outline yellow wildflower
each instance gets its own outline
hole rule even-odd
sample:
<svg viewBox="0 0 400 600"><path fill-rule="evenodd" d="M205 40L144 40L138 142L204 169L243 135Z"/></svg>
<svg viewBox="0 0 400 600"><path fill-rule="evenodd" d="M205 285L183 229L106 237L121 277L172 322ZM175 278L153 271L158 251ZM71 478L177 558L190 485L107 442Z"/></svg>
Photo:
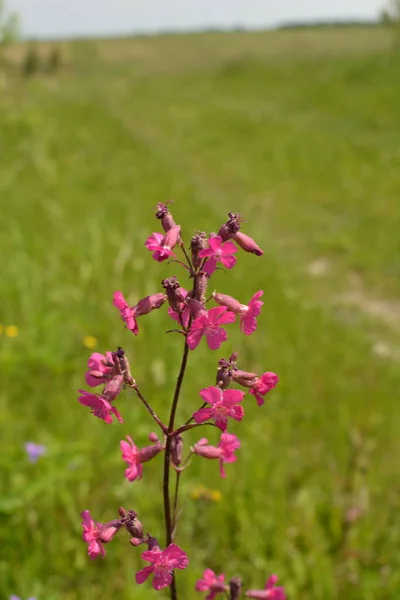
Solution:
<svg viewBox="0 0 400 600"><path fill-rule="evenodd" d="M91 349L95 349L97 345L97 340L95 337L88 335L83 338L83 345L88 348Z"/></svg>
<svg viewBox="0 0 400 600"><path fill-rule="evenodd" d="M12 338L14 338L18 336L19 332L18 327L14 325L7 325L9 326L5 326L4 331L6 336Z"/></svg>

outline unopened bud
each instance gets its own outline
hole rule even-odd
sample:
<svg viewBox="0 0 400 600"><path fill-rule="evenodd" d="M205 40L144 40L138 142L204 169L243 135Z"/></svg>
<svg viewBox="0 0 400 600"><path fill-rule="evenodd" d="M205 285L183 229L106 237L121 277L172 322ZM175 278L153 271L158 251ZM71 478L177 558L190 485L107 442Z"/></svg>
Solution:
<svg viewBox="0 0 400 600"><path fill-rule="evenodd" d="M171 458L172 462L175 467L179 467L182 462L183 448L183 437L178 434L172 438L171 443Z"/></svg>
<svg viewBox="0 0 400 600"><path fill-rule="evenodd" d="M238 213L228 212L228 221L223 224L219 229L218 234L222 239L222 242L232 238L240 229L240 217Z"/></svg>
<svg viewBox="0 0 400 600"><path fill-rule="evenodd" d="M227 389L232 379L231 370L231 366L229 362L224 359L221 359L218 364L216 379L216 385L222 389Z"/></svg>
<svg viewBox="0 0 400 600"><path fill-rule="evenodd" d="M247 252L252 253L258 256L265 254L261 249L251 237L239 231L234 235L232 237L243 250Z"/></svg>
<svg viewBox="0 0 400 600"><path fill-rule="evenodd" d="M167 232L176 225L174 220L166 204L158 203L157 206L157 210L155 214L156 218L160 220L163 228L165 232Z"/></svg>
<svg viewBox="0 0 400 600"><path fill-rule="evenodd" d="M159 544L157 539L149 535L148 534L146 541L146 542L148 546L148 550L152 550L156 548L159 548Z"/></svg>
<svg viewBox="0 0 400 600"><path fill-rule="evenodd" d="M207 237L205 232L200 232L192 237L190 246L192 258L192 263L194 268L197 269L199 268L203 260L203 259L199 257L199 253L206 248L207 243L206 239Z"/></svg>
<svg viewBox="0 0 400 600"><path fill-rule="evenodd" d="M196 276L195 274L194 296L195 299L201 302L204 302L206 297L208 278L207 274L203 271L200 271Z"/></svg>
<svg viewBox="0 0 400 600"><path fill-rule="evenodd" d="M134 310L135 317L144 315L149 313L153 310L158 309L162 306L167 298L165 294L161 293L157 293L146 297L140 300L133 310Z"/></svg>
<svg viewBox="0 0 400 600"><path fill-rule="evenodd" d="M143 528L141 523L137 517L137 513L131 510L125 512L125 515L122 520L123 524L130 535L134 538L139 539L143 539Z"/></svg>
<svg viewBox="0 0 400 600"><path fill-rule="evenodd" d="M241 579L237 577L233 577L229 582L229 587L230 593L229 600L238 600L240 597L241 590L243 584Z"/></svg>
<svg viewBox="0 0 400 600"><path fill-rule="evenodd" d="M185 301L185 296L184 296L178 280L176 276L172 276L172 277L164 279L161 283L166 292L169 304L174 311L179 312L182 310L182 305Z"/></svg>
<svg viewBox="0 0 400 600"><path fill-rule="evenodd" d="M136 383L131 373L129 362L125 354L125 352L120 346L115 353L114 351L112 354L114 362L117 367L119 374L123 376L124 383L130 386L135 386Z"/></svg>

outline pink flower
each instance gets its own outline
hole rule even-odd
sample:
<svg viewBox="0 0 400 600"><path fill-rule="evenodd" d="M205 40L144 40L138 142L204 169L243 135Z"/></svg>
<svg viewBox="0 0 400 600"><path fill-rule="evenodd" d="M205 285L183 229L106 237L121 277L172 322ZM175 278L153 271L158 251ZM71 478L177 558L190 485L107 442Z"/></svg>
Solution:
<svg viewBox="0 0 400 600"><path fill-rule="evenodd" d="M181 312L180 314L184 327L187 328L189 323L190 315L190 309L186 304L182 302L183 303L179 303L179 308ZM181 325L180 317L178 312L176 311L170 306L168 309L168 315L180 325ZM186 289L179 287L178 291L182 296L185 299L188 293Z"/></svg>
<svg viewBox="0 0 400 600"><path fill-rule="evenodd" d="M172 251L180 239L180 225L173 225L164 235L155 232L146 240L145 245L153 253L153 258L159 262L166 260L170 256L175 256Z"/></svg>
<svg viewBox="0 0 400 600"><path fill-rule="evenodd" d="M222 433L220 441L217 447L208 445L208 441L205 437L199 440L191 450L196 454L211 459L220 459L220 470L221 476L225 478L226 474L224 468L224 463L228 463L235 462L237 459L234 453L240 446L240 441L234 434Z"/></svg>
<svg viewBox="0 0 400 600"><path fill-rule="evenodd" d="M105 555L105 550L99 538L101 528L102 524L96 521L92 520L89 510L84 510L81 514L83 519L82 523L83 531L83 540L88 543L88 554L91 559L96 559L100 554L103 558Z"/></svg>
<svg viewBox="0 0 400 600"><path fill-rule="evenodd" d="M100 523L92 519L89 511L87 509L81 513L83 519L82 523L83 531L83 540L88 543L88 554L91 559L96 559L100 554L103 558L105 555L105 551L103 544L109 542L119 530L122 526L122 521L117 519L110 521L103 525Z"/></svg>
<svg viewBox="0 0 400 600"><path fill-rule="evenodd" d="M172 574L174 569L184 569L188 566L189 562L188 558L185 552L175 544L170 544L165 550L161 550L157 545L152 550L148 550L142 553L141 557L152 564L144 568L136 573L136 582L140 584L146 581L151 574L154 573L154 578L152 584L154 589L159 590L164 588L170 585L172 581Z"/></svg>
<svg viewBox="0 0 400 600"><path fill-rule="evenodd" d="M106 352L105 356L99 353L92 353L88 360L88 366L89 370L86 372L85 377L87 382L90 387L94 387L106 383L111 378L118 373L113 360L112 352Z"/></svg>
<svg viewBox="0 0 400 600"><path fill-rule="evenodd" d="M220 306L224 306L231 311L240 316L240 328L246 335L250 335L256 331L257 325L256 317L260 314L263 303L259 298L263 295L263 291L261 290L254 294L248 305L241 304L238 300L228 295L222 294L215 292L212 295L214 299Z"/></svg>
<svg viewBox="0 0 400 600"><path fill-rule="evenodd" d="M223 241L221 236L217 235L209 238L208 242L209 248L200 251L199 256L201 258L208 258L204 265L203 269L209 276L213 274L217 266L217 262L221 262L228 270L234 267L236 263L236 258L232 255L237 252L236 246L230 241Z"/></svg>
<svg viewBox="0 0 400 600"><path fill-rule="evenodd" d="M187 338L188 346L191 350L195 349L205 334L208 346L213 350L218 349L223 342L227 340L227 333L220 325L235 322L236 316L233 312L228 311L226 307L213 307L209 310L204 309L200 313L194 320L192 324Z"/></svg>
<svg viewBox="0 0 400 600"><path fill-rule="evenodd" d="M125 472L125 476L129 481L133 481L142 477L142 472L143 470L142 463L150 460L160 452L163 450L163 446L155 434L150 434L150 439L155 442L151 445L143 448L139 450L134 443L130 436L126 436L129 442L122 440L120 443L120 447L122 454L122 459L129 465Z"/></svg>
<svg viewBox="0 0 400 600"><path fill-rule="evenodd" d="M213 600L218 593L223 593L229 589L224 583L225 577L224 573L218 576L210 569L206 569L203 574L203 579L199 579L196 583L195 587L196 591L209 591L209 593L204 600Z"/></svg>
<svg viewBox="0 0 400 600"><path fill-rule="evenodd" d="M111 405L103 396L82 390L78 390L81 395L78 398L78 400L82 405L90 407L93 415L103 420L109 424L112 422L112 415L114 415L122 424L123 420L116 408Z"/></svg>
<svg viewBox="0 0 400 600"><path fill-rule="evenodd" d="M256 379L249 391L249 393L255 396L258 405L260 406L264 404L264 396L272 389L277 385L278 381L278 377L275 373L271 372L266 372L260 377Z"/></svg>
<svg viewBox="0 0 400 600"><path fill-rule="evenodd" d="M241 390L232 389L222 390L217 387L211 386L200 391L200 395L204 402L211 405L210 407L201 408L192 415L196 423L203 423L211 419L215 420L215 425L220 428L223 432L227 429L228 417L241 421L244 415L244 411L242 406L235 406L242 401L245 394Z"/></svg>
<svg viewBox="0 0 400 600"><path fill-rule="evenodd" d="M136 321L135 316L134 308L129 307L122 292L118 291L114 293L113 300L113 304L117 307L120 312L122 320L125 322L127 328L131 331L136 335L138 334L138 326Z"/></svg>
<svg viewBox="0 0 400 600"><path fill-rule="evenodd" d="M275 575L271 575L267 581L264 590L250 590L246 593L246 597L251 598L257 600L286 600L286 596L284 588L275 586L276 582L278 581L278 577Z"/></svg>
<svg viewBox="0 0 400 600"><path fill-rule="evenodd" d="M138 326L135 318L147 314L153 310L161 307L164 303L167 297L164 293L158 293L147 296L139 301L137 305L129 307L121 291L114 292L114 304L120 311L121 317L128 329L132 331L136 336L138 332Z"/></svg>

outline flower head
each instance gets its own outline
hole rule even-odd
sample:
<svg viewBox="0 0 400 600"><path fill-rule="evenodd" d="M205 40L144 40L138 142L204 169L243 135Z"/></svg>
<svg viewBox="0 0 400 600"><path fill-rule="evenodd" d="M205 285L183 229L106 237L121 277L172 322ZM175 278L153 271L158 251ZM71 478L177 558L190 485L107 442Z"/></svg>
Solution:
<svg viewBox="0 0 400 600"><path fill-rule="evenodd" d="M25 443L25 449L28 455L29 461L32 463L36 463L41 455L45 454L47 450L45 446L30 441Z"/></svg>
<svg viewBox="0 0 400 600"><path fill-rule="evenodd" d="M85 375L87 384L91 387L95 387L104 384L113 377L119 373L114 362L112 352L106 352L105 356L100 353L92 353L88 360L88 370Z"/></svg>
<svg viewBox="0 0 400 600"><path fill-rule="evenodd" d="M144 568L136 573L136 582L140 584L146 581L153 572L154 576L152 584L154 589L159 590L164 588L170 585L172 581L172 574L174 569L184 569L188 566L189 562L187 555L180 547L175 544L170 544L165 550L161 550L158 546L154 546L153 548L142 553L141 557L152 564Z"/></svg>
<svg viewBox="0 0 400 600"><path fill-rule="evenodd" d="M177 303L177 307L180 312L178 312L170 306L168 309L168 315L174 320L181 325L181 318L184 327L187 328L189 323L190 315L190 309L184 301ZM179 286L178 291L183 300L185 300L188 294L187 290Z"/></svg>
<svg viewBox="0 0 400 600"><path fill-rule="evenodd" d="M118 291L114 293L113 299L113 303L120 312L122 320L125 322L126 327L136 335L138 334L138 326L135 317L135 313L133 308L129 307L122 292Z"/></svg>
<svg viewBox="0 0 400 600"><path fill-rule="evenodd" d="M246 597L251 598L257 600L286 600L286 596L284 588L275 586L279 578L275 575L271 575L268 579L265 586L264 590L250 590L246 593Z"/></svg>
<svg viewBox="0 0 400 600"><path fill-rule="evenodd" d="M264 254L264 253L261 249L251 237L239 231L232 236L232 237L244 251L255 254L256 256L260 256Z"/></svg>
<svg viewBox="0 0 400 600"><path fill-rule="evenodd" d="M105 550L102 542L99 538L102 524L92 519L89 510L84 510L81 514L83 521L82 520L83 534L83 540L88 543L88 554L91 559L96 559L100 554L103 558L105 555Z"/></svg>
<svg viewBox="0 0 400 600"><path fill-rule="evenodd" d="M151 434L151 440L155 442L151 445L138 450L137 446L136 446L130 436L127 436L128 442L121 440L120 445L123 460L128 463L128 467L125 471L125 476L129 481L133 481L142 477L142 472L143 470L142 463L150 460L160 452L163 450L163 446L155 434Z"/></svg>
<svg viewBox="0 0 400 600"><path fill-rule="evenodd" d="M156 232L146 240L145 245L153 254L153 259L159 262L162 262L171 256L175 256L172 251L180 239L180 225L172 225L164 235Z"/></svg>
<svg viewBox="0 0 400 600"><path fill-rule="evenodd" d="M204 265L203 269L209 276L213 274L217 266L217 262L221 262L228 270L234 267L236 263L236 257L232 256L237 252L236 246L230 241L223 241L221 236L217 235L209 238L208 242L209 248L200 251L199 256L201 258L208 258Z"/></svg>
<svg viewBox="0 0 400 600"><path fill-rule="evenodd" d="M223 324L235 322L236 316L233 312L228 311L225 306L211 308L210 310L203 309L195 319L192 324L187 338L188 346L191 350L195 349L204 335L206 336L207 343L210 349L214 350L219 348L222 343L227 340L227 333L222 327Z"/></svg>
<svg viewBox="0 0 400 600"><path fill-rule="evenodd" d="M217 594L226 592L228 588L224 583L225 577L224 573L218 576L210 569L206 569L203 574L203 578L197 581L195 587L196 591L202 592L203 591L207 591L210 593L206 596L205 600L213 600Z"/></svg>
<svg viewBox="0 0 400 600"><path fill-rule="evenodd" d="M108 400L103 396L99 394L94 394L90 392L83 390L79 390L80 395L78 398L78 400L82 405L90 407L93 415L103 420L109 424L112 422L112 415L114 415L122 424L123 420L116 408L112 406Z"/></svg>
<svg viewBox="0 0 400 600"><path fill-rule="evenodd" d="M261 290L253 295L248 305L241 304L240 302L231 296L214 292L212 295L214 299L220 306L224 306L231 311L240 317L240 329L247 335L251 335L256 330L257 326L256 317L260 314L263 303L259 298L263 295L263 291Z"/></svg>
<svg viewBox="0 0 400 600"><path fill-rule="evenodd" d="M278 377L275 373L271 372L266 372L260 377L256 379L249 391L249 393L255 396L258 405L260 406L264 404L264 396L272 389L277 385L278 381Z"/></svg>
<svg viewBox="0 0 400 600"><path fill-rule="evenodd" d="M203 423L209 420L215 420L215 425L220 428L223 432L227 430L228 418L232 418L239 421L244 417L244 411L242 406L236 406L243 400L244 392L234 389L223 390L215 386L211 386L201 390L200 395L204 402L210 405L209 407L201 408L192 415L196 423Z"/></svg>
<svg viewBox="0 0 400 600"><path fill-rule="evenodd" d="M193 453L210 459L218 459L220 462L220 472L222 477L226 476L223 464L228 463L235 462L237 459L234 453L240 446L240 441L234 434L222 433L220 441L217 447L208 445L208 440L205 438L200 439L194 446L192 449Z"/></svg>

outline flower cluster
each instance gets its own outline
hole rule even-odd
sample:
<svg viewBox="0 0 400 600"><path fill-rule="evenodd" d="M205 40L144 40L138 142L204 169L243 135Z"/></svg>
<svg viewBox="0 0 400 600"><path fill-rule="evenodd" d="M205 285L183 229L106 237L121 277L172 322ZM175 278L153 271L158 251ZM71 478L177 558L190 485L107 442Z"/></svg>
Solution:
<svg viewBox="0 0 400 600"><path fill-rule="evenodd" d="M88 545L88 554L91 559L105 556L105 544L109 543L120 530L129 532L131 546L147 545L147 549L141 555L142 559L150 563L136 573L136 582L142 585L152 574L154 590L170 587L172 600L177 598L174 570L187 568L189 561L187 555L175 542L178 517L178 497L180 476L195 456L218 460L221 476L226 477L225 464L237 461L236 451L240 448L240 439L228 429L233 421L241 422L245 415L244 409L246 392L255 397L258 405L264 404L265 395L278 384L278 376L270 370L260 374L243 370L238 365L238 354L234 353L218 361L215 382L200 390L201 407L189 412L187 420L180 424L175 423L177 408L189 354L197 349L203 338L210 350L217 350L229 338L226 326L239 321L239 330L248 337L256 331L263 304L263 290L257 290L246 304L229 295L215 291L207 298L208 282L218 268L231 269L238 263L238 249L261 257L264 253L253 239L241 231L242 220L237 213L229 212L227 221L221 225L217 233L197 232L186 249L181 232L166 204L158 203L155 217L161 222L163 233L153 232L144 243L156 262L179 265L189 277L193 287L189 290L181 285L176 274L161 280L162 291L155 290L132 307L121 291L114 292L113 301L126 328L136 336L139 332L138 319L167 304L169 317L175 321L176 328L169 331L178 333L184 340L182 360L168 420L160 419L141 391L132 374L125 352L122 348L102 354L95 352L89 357L86 381L90 388L102 386L101 393L79 390L79 403L90 408L93 415L110 424L114 417L122 424L123 420L114 403L124 388L128 388L136 394L160 430L160 438L154 431L148 435L151 444L139 448L129 435L119 443L123 460L126 464L125 477L131 483L143 477L143 464L153 459L159 454L163 455L163 499L166 534L165 549L161 548L156 538L144 531L135 511L119 508L119 518L103 523L93 520L88 509L82 512L83 539ZM196 585L196 590L208 592L207 600L211 600L220 593L234 600L239 598L242 586L240 579L234 577L226 584L224 574L218 575L208 568ZM193 444L184 457L184 433L205 424L212 425L220 434L215 446L203 437ZM273 575L268 580L264 590L249 590L245 595L250 598L285 599L283 589L275 586L277 578ZM172 501L169 482L171 470L176 472L175 496ZM175 253L177 249L182 251L182 261ZM208 307L210 301L217 305Z"/></svg>

